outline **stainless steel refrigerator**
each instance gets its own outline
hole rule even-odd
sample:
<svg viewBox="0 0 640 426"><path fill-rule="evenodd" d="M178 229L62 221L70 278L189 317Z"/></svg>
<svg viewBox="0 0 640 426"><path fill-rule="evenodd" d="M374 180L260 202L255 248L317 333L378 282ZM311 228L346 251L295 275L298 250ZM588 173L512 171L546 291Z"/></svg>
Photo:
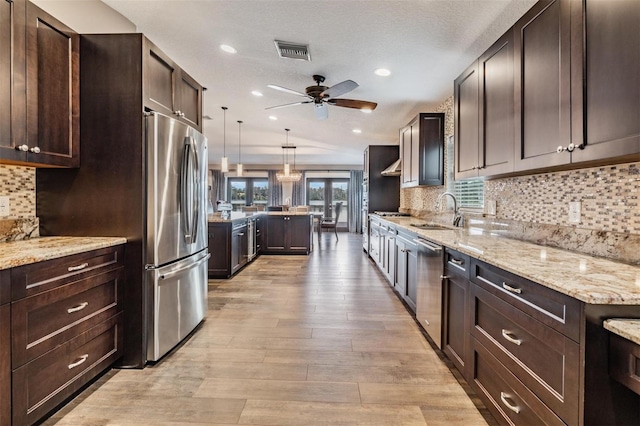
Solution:
<svg viewBox="0 0 640 426"><path fill-rule="evenodd" d="M147 359L155 362L186 337L204 318L207 308L207 260L209 256L207 248L206 189L207 159L207 139L196 130L174 119L158 113L153 112L146 116L147 183L146 194L146 245L145 284L147 288Z"/></svg>

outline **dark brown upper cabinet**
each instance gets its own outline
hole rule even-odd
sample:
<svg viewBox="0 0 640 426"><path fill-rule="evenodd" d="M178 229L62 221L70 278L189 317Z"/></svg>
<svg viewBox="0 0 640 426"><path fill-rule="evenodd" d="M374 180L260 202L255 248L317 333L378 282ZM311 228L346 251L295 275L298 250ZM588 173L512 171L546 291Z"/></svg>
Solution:
<svg viewBox="0 0 640 426"><path fill-rule="evenodd" d="M202 132L202 97L203 87L185 72L151 42L146 39L145 58L146 65L144 78L145 84L145 106L151 109L167 115L175 117Z"/></svg>
<svg viewBox="0 0 640 426"><path fill-rule="evenodd" d="M579 144L580 134L572 135L571 68L571 0L542 0L526 13L513 27L515 41L514 45L515 67L515 97L516 151L515 170L522 171L557 166L570 163L570 155L566 152L558 152L558 147L567 147L573 142Z"/></svg>
<svg viewBox="0 0 640 426"><path fill-rule="evenodd" d="M400 130L400 150L402 158L401 187L444 185L444 113L421 113L408 124Z"/></svg>
<svg viewBox="0 0 640 426"><path fill-rule="evenodd" d="M623 161L627 159L637 160L640 152L640 0L588 0L583 3L584 10L575 10L573 15L584 20L577 19L579 25L574 25L574 34L584 34L584 41L578 37L576 61L582 60L582 68L576 67L578 71L584 71L584 86L579 74L573 86L577 92L584 87L584 118L585 122L584 149L575 149L572 155L572 163L600 161L616 157Z"/></svg>
<svg viewBox="0 0 640 426"><path fill-rule="evenodd" d="M19 147L27 153L27 161L42 165L75 167L79 167L79 130L79 35L59 21L28 1L26 11L26 83L27 111L26 115L27 137L25 144Z"/></svg>
<svg viewBox="0 0 640 426"><path fill-rule="evenodd" d="M454 86L455 98L454 111L456 122L456 148L457 156L455 175L457 179L508 173L513 171L514 121L513 47L513 31L508 31L456 80Z"/></svg>

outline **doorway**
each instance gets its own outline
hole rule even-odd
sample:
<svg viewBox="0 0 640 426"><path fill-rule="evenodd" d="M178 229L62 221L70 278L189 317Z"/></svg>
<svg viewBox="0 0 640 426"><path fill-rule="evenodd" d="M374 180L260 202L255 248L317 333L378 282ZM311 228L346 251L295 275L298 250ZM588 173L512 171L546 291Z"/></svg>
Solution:
<svg viewBox="0 0 640 426"><path fill-rule="evenodd" d="M338 231L348 231L348 195L349 179L341 178L309 178L306 183L307 205L310 205L310 211L316 213L322 213L323 217L330 217L335 218L335 214L334 207L337 202L342 202L342 206L338 224Z"/></svg>

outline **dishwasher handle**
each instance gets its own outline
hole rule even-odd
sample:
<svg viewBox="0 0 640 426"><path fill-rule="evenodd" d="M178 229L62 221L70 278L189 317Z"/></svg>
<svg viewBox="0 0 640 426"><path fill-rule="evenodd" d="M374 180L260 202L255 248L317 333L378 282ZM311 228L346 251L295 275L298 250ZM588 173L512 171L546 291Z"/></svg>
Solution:
<svg viewBox="0 0 640 426"><path fill-rule="evenodd" d="M442 251L442 247L440 246L425 240L421 239L413 239L413 242L434 252L438 252Z"/></svg>

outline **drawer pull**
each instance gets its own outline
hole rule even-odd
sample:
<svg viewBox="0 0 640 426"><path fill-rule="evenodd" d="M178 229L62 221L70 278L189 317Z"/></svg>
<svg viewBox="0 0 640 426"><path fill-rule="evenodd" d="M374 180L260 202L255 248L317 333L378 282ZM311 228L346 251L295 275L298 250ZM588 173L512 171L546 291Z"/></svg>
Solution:
<svg viewBox="0 0 640 426"><path fill-rule="evenodd" d="M520 346L522 343L522 341L523 340L512 337L512 334L508 331L504 329L502 329L502 336L508 341L514 344Z"/></svg>
<svg viewBox="0 0 640 426"><path fill-rule="evenodd" d="M70 314L80 311L84 309L88 306L89 303L88 302L84 302L74 307L70 308L67 309L67 313Z"/></svg>
<svg viewBox="0 0 640 426"><path fill-rule="evenodd" d="M70 370L81 365L82 364L87 360L89 356L88 354L84 354L78 358L78 360L68 365L68 369Z"/></svg>
<svg viewBox="0 0 640 426"><path fill-rule="evenodd" d="M500 398L503 404L510 410L517 414L519 414L521 410L520 407L509 402L509 398L506 393L502 392L500 394Z"/></svg>
<svg viewBox="0 0 640 426"><path fill-rule="evenodd" d="M463 260L459 260L454 258L451 258L451 262L456 265L461 266L465 263L464 262Z"/></svg>
<svg viewBox="0 0 640 426"><path fill-rule="evenodd" d="M76 266L71 266L67 268L69 273L70 272L81 270L89 266L89 263L86 263L86 262Z"/></svg>
<svg viewBox="0 0 640 426"><path fill-rule="evenodd" d="M503 288L508 291L513 293L520 294L522 293L522 290L519 288L513 287L509 285L505 282L503 282L502 285Z"/></svg>

